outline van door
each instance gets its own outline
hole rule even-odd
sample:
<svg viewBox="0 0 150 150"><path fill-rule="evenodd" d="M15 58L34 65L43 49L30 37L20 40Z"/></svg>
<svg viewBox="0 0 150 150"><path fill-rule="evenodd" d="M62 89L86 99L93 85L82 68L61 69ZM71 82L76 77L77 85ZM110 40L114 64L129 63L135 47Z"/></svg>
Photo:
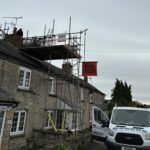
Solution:
<svg viewBox="0 0 150 150"><path fill-rule="evenodd" d="M103 141L106 139L108 130L108 124L109 120L107 116L104 111L103 111L99 108L94 106L93 108L92 106L92 139L95 139Z"/></svg>

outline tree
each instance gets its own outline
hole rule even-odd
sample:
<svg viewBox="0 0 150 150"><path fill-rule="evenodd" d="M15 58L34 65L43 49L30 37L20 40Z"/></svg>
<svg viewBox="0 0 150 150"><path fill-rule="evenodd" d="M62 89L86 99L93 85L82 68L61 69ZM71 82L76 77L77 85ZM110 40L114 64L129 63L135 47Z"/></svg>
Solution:
<svg viewBox="0 0 150 150"><path fill-rule="evenodd" d="M114 90L113 88L112 90L111 99L112 97L110 104L108 105L108 109L111 110L114 105L121 106L130 106L132 102L131 86L132 85L128 85L126 81L123 83L123 81L116 79Z"/></svg>

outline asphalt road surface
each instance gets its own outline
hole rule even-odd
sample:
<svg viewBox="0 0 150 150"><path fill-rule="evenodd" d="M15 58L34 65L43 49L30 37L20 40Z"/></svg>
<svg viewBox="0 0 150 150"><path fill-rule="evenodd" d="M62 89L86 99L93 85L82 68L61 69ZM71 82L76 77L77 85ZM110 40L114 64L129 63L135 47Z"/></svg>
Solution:
<svg viewBox="0 0 150 150"><path fill-rule="evenodd" d="M91 143L89 143L86 150L106 150L106 147L104 143L99 141L95 141L95 140Z"/></svg>

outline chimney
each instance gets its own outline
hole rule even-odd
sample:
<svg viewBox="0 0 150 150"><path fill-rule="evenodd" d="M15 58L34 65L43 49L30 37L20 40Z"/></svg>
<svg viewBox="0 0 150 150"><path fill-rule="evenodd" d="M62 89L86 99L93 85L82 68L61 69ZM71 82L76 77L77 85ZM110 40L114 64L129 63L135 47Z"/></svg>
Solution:
<svg viewBox="0 0 150 150"><path fill-rule="evenodd" d="M62 68L63 74L68 76L72 74L72 69L73 67L70 62L65 62L67 63L62 64Z"/></svg>
<svg viewBox="0 0 150 150"><path fill-rule="evenodd" d="M13 34L6 34L5 36L5 40L9 42L14 46L18 48L21 48L23 44L23 32L21 36L20 34L19 36L18 31L20 31L19 29L17 32L17 28L14 28L13 30Z"/></svg>

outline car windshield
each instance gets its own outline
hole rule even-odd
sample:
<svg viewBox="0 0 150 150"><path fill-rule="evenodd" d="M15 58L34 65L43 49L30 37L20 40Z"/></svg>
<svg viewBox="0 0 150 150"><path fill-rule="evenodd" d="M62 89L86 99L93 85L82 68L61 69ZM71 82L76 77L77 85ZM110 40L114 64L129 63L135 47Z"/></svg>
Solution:
<svg viewBox="0 0 150 150"><path fill-rule="evenodd" d="M123 109L125 110L121 109L117 109L113 111L112 121L110 121L114 124L134 126L143 126L150 127L150 113L149 111L133 110Z"/></svg>

